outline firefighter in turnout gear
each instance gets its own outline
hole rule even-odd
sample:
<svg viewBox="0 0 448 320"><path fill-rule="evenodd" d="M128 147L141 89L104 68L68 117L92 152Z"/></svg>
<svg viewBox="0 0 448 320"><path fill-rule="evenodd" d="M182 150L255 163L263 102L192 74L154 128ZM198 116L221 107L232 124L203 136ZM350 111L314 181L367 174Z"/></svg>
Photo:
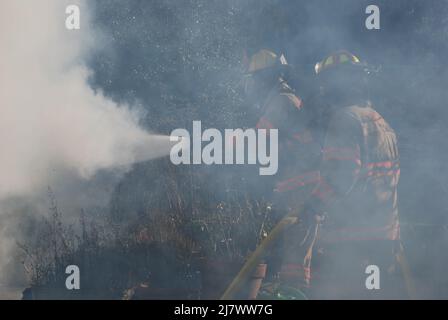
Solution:
<svg viewBox="0 0 448 320"><path fill-rule="evenodd" d="M385 120L373 107L368 99L367 88L367 76L370 70L354 55L345 51L340 51L329 56L317 64L315 68L323 99L328 103L325 112L329 120L325 129L318 183L306 207L309 215L316 217L316 236L309 246L308 254L303 261L304 267L311 267L311 298L354 299L387 298L403 298L404 286L396 258L401 247L399 243L400 234L397 201L397 187L400 174L399 157L395 132ZM376 266L380 272L378 290L366 288L367 266Z"/></svg>
<svg viewBox="0 0 448 320"><path fill-rule="evenodd" d="M276 190L285 191L293 187L286 184L285 181L296 175L310 171L312 166L316 167L316 162L319 158L320 149L313 137L308 125L311 119L301 98L289 84L286 79L287 75L290 70L284 55L279 56L271 51L264 49L254 54L247 63L247 70L245 82L245 89L246 95L257 108L257 129L266 129L268 135L270 129L277 129L279 137L278 143L279 159L278 172L275 176Z"/></svg>
<svg viewBox="0 0 448 320"><path fill-rule="evenodd" d="M279 56L271 51L263 49L255 53L248 61L245 85L246 95L257 108L258 117L256 128L261 129L266 129L268 134L270 129L277 129L279 138L278 144L279 160L278 172L274 177L274 181L271 185L274 196L274 203L286 214L298 210L310 196L317 183L319 175L317 169L320 156L320 145L311 132L310 127L312 116L302 100L288 83L286 79L288 74L291 70L283 55ZM283 241L279 241L276 249L272 250L272 255L268 262L268 269L279 277L281 283L286 284L292 281L295 285L283 291L289 291L300 288L306 287L309 280L309 268L304 268L297 260L297 256L295 239L305 240L303 244L299 247L305 251L309 249L309 240L305 239L310 230L310 223L303 223L306 218L302 216L293 227L283 234ZM303 293L297 292L297 297ZM294 237L290 236L292 231Z"/></svg>

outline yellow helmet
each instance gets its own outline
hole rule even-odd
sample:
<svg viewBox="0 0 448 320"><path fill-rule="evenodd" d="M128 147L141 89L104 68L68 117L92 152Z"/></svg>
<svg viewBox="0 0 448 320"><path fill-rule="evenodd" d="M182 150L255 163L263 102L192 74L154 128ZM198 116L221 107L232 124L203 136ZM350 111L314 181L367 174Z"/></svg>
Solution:
<svg viewBox="0 0 448 320"><path fill-rule="evenodd" d="M337 66L344 65L360 66L364 66L358 57L347 51L343 50L332 54L325 58L320 62L316 63L315 68L315 72L317 76L324 71L331 69Z"/></svg>
<svg viewBox="0 0 448 320"><path fill-rule="evenodd" d="M269 68L275 67L277 66L288 65L286 59L283 54L279 57L273 52L266 49L262 49L254 54L252 56L249 60L247 66L247 73L252 73Z"/></svg>

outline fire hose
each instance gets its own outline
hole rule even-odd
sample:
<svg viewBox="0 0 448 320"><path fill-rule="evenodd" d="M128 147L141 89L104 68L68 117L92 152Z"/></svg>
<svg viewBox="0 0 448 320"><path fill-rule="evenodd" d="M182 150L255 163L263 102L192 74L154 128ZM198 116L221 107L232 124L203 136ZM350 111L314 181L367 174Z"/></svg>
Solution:
<svg viewBox="0 0 448 320"><path fill-rule="evenodd" d="M265 253L288 226L295 224L298 220L298 215L296 211L293 211L284 216L249 257L239 272L235 277L221 297L220 300L230 300L240 291L245 283L251 275L263 257ZM400 243L400 247L397 256L398 263L401 269L407 292L410 299L415 299L417 298L415 286L411 273L402 245ZM297 211L301 213L302 208Z"/></svg>
<svg viewBox="0 0 448 320"><path fill-rule="evenodd" d="M251 275L253 271L263 257L265 253L271 246L278 237L287 227L297 222L298 220L297 211L293 211L284 217L283 217L267 236L249 257L239 272L228 287L220 299L223 300L229 300L233 298L236 293L238 293L246 281Z"/></svg>

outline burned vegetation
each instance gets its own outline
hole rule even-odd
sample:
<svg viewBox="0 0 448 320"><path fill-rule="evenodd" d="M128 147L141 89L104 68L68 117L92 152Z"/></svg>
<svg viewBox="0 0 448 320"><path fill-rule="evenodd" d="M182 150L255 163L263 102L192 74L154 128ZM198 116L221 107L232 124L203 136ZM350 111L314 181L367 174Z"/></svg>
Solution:
<svg viewBox="0 0 448 320"><path fill-rule="evenodd" d="M237 171L219 175L203 166L173 166L166 158L136 167L116 189L111 206L110 215L93 217L83 213L77 223L67 224L53 194L49 191L50 213L48 217L34 223L39 231L31 242L19 244L24 254L23 263L32 285L25 293L25 297L36 299L84 298L133 299L176 298L183 299L217 298L240 269L245 259L268 233L280 216L280 209L273 206L269 200L249 192L248 184L250 180ZM79 267L81 274L81 290L67 291L65 284L67 276L65 268L71 264ZM154 187L141 192L129 189L139 188L138 183L126 183L127 178L134 182L140 179L149 179ZM211 180L221 182L210 185Z"/></svg>

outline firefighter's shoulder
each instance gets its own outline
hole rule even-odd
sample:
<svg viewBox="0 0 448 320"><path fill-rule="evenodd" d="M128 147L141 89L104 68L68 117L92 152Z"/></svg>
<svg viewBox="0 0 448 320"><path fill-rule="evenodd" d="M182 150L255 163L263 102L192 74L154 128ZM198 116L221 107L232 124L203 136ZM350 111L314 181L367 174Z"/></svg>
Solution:
<svg viewBox="0 0 448 320"><path fill-rule="evenodd" d="M384 118L382 116L378 111L374 109L370 102L367 105L363 106L355 105L343 108L345 110L341 110L346 113L346 117L350 117L360 122L377 122L377 123L381 122L385 122Z"/></svg>

